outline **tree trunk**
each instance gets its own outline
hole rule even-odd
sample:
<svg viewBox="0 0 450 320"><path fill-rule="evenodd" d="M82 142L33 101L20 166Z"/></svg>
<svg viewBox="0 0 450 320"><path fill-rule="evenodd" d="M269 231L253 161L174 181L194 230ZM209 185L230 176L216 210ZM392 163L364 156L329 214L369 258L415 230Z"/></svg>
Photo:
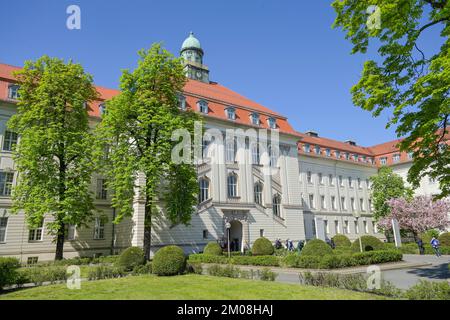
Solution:
<svg viewBox="0 0 450 320"><path fill-rule="evenodd" d="M63 258L63 252L65 237L65 225L64 223L60 223L60 230L58 231L56 245L55 260L62 260Z"/></svg>
<svg viewBox="0 0 450 320"><path fill-rule="evenodd" d="M144 248L145 260L148 261L150 260L151 244L151 220L152 216L151 211L151 202L147 197L145 205L145 210L144 231Z"/></svg>

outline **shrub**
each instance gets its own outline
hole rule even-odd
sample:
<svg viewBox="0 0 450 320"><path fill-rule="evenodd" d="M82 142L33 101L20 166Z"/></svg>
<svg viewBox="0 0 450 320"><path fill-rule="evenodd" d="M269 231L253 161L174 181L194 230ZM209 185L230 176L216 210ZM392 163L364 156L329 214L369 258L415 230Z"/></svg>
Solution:
<svg viewBox="0 0 450 320"><path fill-rule="evenodd" d="M180 247L171 245L173 246L167 246L162 248L157 251L153 259L153 265L152 263L153 273L154 273L160 276L168 276L181 274L184 272L186 264L186 258L183 251Z"/></svg>
<svg viewBox="0 0 450 320"><path fill-rule="evenodd" d="M205 247L203 253L205 254L218 256L222 255L222 251L223 251L219 244L215 242L209 242Z"/></svg>
<svg viewBox="0 0 450 320"><path fill-rule="evenodd" d="M89 270L88 275L88 279L90 280L94 280L109 279L122 277L126 275L127 273L125 269L123 267L113 266L100 265L100 266L91 267Z"/></svg>
<svg viewBox="0 0 450 320"><path fill-rule="evenodd" d="M201 263L197 262L192 262L189 260L186 265L186 269L187 273L202 274L203 274L203 268Z"/></svg>
<svg viewBox="0 0 450 320"><path fill-rule="evenodd" d="M265 255L267 256L236 256L231 258L231 262L232 264L241 265L245 265L266 266L279 266L280 262L279 258L276 256Z"/></svg>
<svg viewBox="0 0 450 320"><path fill-rule="evenodd" d="M152 272L152 263L148 261L145 265L139 265L133 268L132 275L138 275L151 274Z"/></svg>
<svg viewBox="0 0 450 320"><path fill-rule="evenodd" d="M441 247L442 246L450 246L450 232L445 232L440 235L438 239L439 239Z"/></svg>
<svg viewBox="0 0 450 320"><path fill-rule="evenodd" d="M282 257L286 256L291 253L291 252L286 249L287 248L283 248L279 249L275 249L274 251L274 255L276 256L280 256Z"/></svg>
<svg viewBox="0 0 450 320"><path fill-rule="evenodd" d="M256 240L253 245L252 250L252 255L256 256L271 255L274 253L274 248L271 242L267 238L261 237Z"/></svg>
<svg viewBox="0 0 450 320"><path fill-rule="evenodd" d="M435 282L420 280L420 282L409 289L405 293L405 298L412 300L450 300L450 284L444 281L440 282Z"/></svg>
<svg viewBox="0 0 450 320"><path fill-rule="evenodd" d="M322 256L326 255L334 253L333 252L333 251L329 245L323 241L318 239L314 239L307 242L305 246L301 252L301 255L310 256Z"/></svg>
<svg viewBox="0 0 450 320"><path fill-rule="evenodd" d="M446 255L450 255L450 246L440 246L440 250L441 254ZM431 245L424 245L425 250L425 254L429 254L434 255L435 253Z"/></svg>
<svg viewBox="0 0 450 320"><path fill-rule="evenodd" d="M116 263L117 267L123 268L126 271L132 271L136 266L143 265L144 263L144 253L142 249L137 247L129 247L121 253Z"/></svg>
<svg viewBox="0 0 450 320"><path fill-rule="evenodd" d="M19 275L18 286L27 283L31 283L39 286L46 282L54 283L58 281L67 280L67 268L63 266L52 266L48 267L26 267L19 270Z"/></svg>
<svg viewBox="0 0 450 320"><path fill-rule="evenodd" d="M336 247L336 248L343 247L351 247L351 242L347 236L340 234L336 234L332 239Z"/></svg>
<svg viewBox="0 0 450 320"><path fill-rule="evenodd" d="M203 254L190 254L189 257L188 261L191 263L216 263L221 264L228 263L229 261L228 257L222 256L218 256Z"/></svg>
<svg viewBox="0 0 450 320"><path fill-rule="evenodd" d="M361 239L363 251L367 251L382 250L384 249L384 243L376 237L368 235L364 235L357 239L353 242L352 247L353 251L358 252L360 251L360 243L359 239Z"/></svg>
<svg viewBox="0 0 450 320"><path fill-rule="evenodd" d="M336 247L333 251L333 253L337 255L342 254L350 254L354 253L353 249L350 247Z"/></svg>
<svg viewBox="0 0 450 320"><path fill-rule="evenodd" d="M230 265L223 266L217 265L213 265L209 267L207 271L209 275L213 276L224 277L234 278L238 278L240 274L240 269L234 266Z"/></svg>
<svg viewBox="0 0 450 320"><path fill-rule="evenodd" d="M18 276L17 270L20 266L19 260L15 258L5 257L0 257L0 291L3 287L14 284Z"/></svg>
<svg viewBox="0 0 450 320"><path fill-rule="evenodd" d="M260 273L260 280L265 281L275 281L276 277L277 279L278 274L272 271L268 268L263 268Z"/></svg>

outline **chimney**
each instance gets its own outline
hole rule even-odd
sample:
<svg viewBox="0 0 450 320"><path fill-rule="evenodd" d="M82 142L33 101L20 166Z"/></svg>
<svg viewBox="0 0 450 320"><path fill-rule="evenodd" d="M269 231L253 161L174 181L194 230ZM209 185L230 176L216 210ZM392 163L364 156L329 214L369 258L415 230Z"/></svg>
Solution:
<svg viewBox="0 0 450 320"><path fill-rule="evenodd" d="M344 142L352 146L356 146L356 142L352 140L347 140Z"/></svg>
<svg viewBox="0 0 450 320"><path fill-rule="evenodd" d="M313 137L318 137L318 133L314 131L308 131L307 130L306 135Z"/></svg>

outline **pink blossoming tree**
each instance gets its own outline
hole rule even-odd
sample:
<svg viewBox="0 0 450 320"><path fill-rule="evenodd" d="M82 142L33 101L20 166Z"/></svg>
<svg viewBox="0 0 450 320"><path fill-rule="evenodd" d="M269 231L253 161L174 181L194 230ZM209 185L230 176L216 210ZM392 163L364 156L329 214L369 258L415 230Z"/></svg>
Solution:
<svg viewBox="0 0 450 320"><path fill-rule="evenodd" d="M409 201L403 198L395 198L387 201L387 203L391 209L389 215L383 218L378 222L378 226L386 230L392 228L392 219L396 219L399 223L400 228L406 230L410 231L417 235L431 229L443 229L449 225L448 213L450 212L450 203L446 200L441 200L433 201L432 197L422 196L418 196Z"/></svg>

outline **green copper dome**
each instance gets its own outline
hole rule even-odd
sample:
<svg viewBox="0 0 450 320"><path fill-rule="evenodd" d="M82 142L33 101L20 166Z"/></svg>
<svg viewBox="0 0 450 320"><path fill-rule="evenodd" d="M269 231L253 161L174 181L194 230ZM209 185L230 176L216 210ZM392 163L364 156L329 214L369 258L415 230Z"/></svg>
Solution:
<svg viewBox="0 0 450 320"><path fill-rule="evenodd" d="M186 49L193 48L197 49L202 50L199 40L196 38L194 36L193 32L190 32L190 34L188 38L184 41L182 45L181 50L182 51Z"/></svg>

